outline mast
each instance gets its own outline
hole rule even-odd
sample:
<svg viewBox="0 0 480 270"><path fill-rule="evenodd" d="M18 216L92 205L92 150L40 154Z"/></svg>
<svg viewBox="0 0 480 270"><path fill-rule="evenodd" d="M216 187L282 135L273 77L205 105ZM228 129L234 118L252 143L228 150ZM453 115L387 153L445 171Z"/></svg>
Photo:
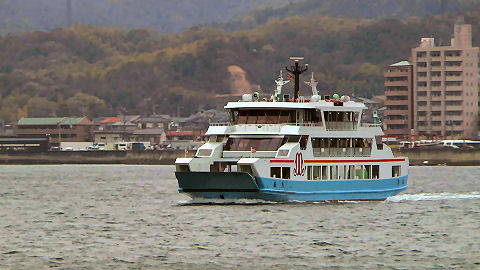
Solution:
<svg viewBox="0 0 480 270"><path fill-rule="evenodd" d="M294 100L298 99L298 97L300 93L299 86L299 82L300 74L301 74L307 70L308 70L308 64L304 65L306 66L301 66L299 65L299 61L305 59L302 57L290 57L290 60L294 60L295 61L295 65L294 66L286 67L286 69L290 74L294 75L295 80L294 99Z"/></svg>

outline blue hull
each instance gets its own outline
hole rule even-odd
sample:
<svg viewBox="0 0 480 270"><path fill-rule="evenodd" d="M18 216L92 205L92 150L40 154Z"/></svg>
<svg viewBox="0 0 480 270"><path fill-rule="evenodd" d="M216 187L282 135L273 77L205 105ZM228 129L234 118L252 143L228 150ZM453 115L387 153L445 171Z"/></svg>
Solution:
<svg viewBox="0 0 480 270"><path fill-rule="evenodd" d="M320 180L298 181L259 177L255 178L247 173L234 172L230 173L224 172L217 173L205 172L176 172L176 176L179 184L179 192L187 194L193 198L222 199L258 199L270 201L337 201L360 200L384 200L389 197L397 194L407 188L407 176L386 179L364 180Z"/></svg>

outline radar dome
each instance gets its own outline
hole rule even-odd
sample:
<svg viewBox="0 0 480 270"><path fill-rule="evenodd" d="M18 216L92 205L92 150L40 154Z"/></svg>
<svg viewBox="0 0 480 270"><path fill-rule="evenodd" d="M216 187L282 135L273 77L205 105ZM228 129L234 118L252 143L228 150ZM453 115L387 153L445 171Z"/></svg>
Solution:
<svg viewBox="0 0 480 270"><path fill-rule="evenodd" d="M311 100L313 102L318 102L320 100L320 96L318 95L312 95Z"/></svg>
<svg viewBox="0 0 480 270"><path fill-rule="evenodd" d="M252 95L250 94L243 94L242 98L242 102L243 101L247 102L252 101Z"/></svg>
<svg viewBox="0 0 480 270"><path fill-rule="evenodd" d="M345 95L343 95L340 99L341 101L345 103L350 101L350 97Z"/></svg>
<svg viewBox="0 0 480 270"><path fill-rule="evenodd" d="M338 100L339 99L339 95L335 93L333 96L334 101L335 100Z"/></svg>

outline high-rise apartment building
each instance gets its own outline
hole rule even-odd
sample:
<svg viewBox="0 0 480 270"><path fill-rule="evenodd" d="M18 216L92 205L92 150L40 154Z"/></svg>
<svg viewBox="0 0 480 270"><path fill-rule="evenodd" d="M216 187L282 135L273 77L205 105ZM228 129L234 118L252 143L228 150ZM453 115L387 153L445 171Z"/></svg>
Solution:
<svg viewBox="0 0 480 270"><path fill-rule="evenodd" d="M441 138L472 138L477 136L478 94L478 77L479 73L478 62L479 47L472 47L472 27L461 19L454 24L454 34L450 46L436 46L433 38L422 38L420 46L412 49L412 56L414 80L414 128L416 135Z"/></svg>
<svg viewBox="0 0 480 270"><path fill-rule="evenodd" d="M407 61L403 61L390 65L384 72L385 84L385 103L386 109L384 114L385 136L390 137L395 137L401 139L408 139L414 124L413 119L413 67L411 63Z"/></svg>

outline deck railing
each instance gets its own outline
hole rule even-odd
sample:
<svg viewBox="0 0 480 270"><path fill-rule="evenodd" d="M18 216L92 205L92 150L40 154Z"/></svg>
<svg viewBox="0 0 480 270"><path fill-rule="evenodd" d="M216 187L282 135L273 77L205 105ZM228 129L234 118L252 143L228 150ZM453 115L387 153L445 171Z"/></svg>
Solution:
<svg viewBox="0 0 480 270"><path fill-rule="evenodd" d="M355 157L359 156L361 157L370 156L371 154L371 148L313 148L313 153L315 157L324 157L333 156L337 157L341 156L348 157Z"/></svg>
<svg viewBox="0 0 480 270"><path fill-rule="evenodd" d="M240 125L259 126L278 125L283 125L302 126L323 126L323 123L319 122L315 122L295 123L258 123L254 124L248 123L241 124L228 122L225 122L221 123L211 123L208 125L213 126L225 126Z"/></svg>

